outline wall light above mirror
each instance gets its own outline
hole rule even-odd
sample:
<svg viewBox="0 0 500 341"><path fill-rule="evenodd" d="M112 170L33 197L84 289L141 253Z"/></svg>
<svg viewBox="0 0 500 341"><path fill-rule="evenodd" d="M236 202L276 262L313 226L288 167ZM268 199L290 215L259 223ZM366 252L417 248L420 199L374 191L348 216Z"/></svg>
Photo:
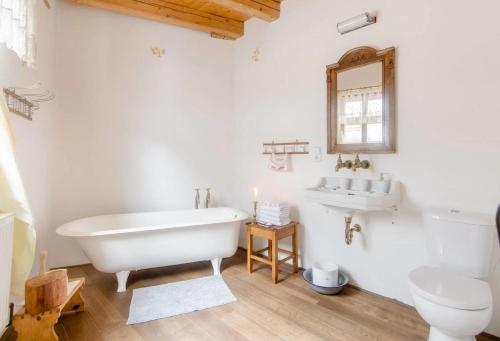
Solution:
<svg viewBox="0 0 500 341"><path fill-rule="evenodd" d="M376 16L370 14L367 12L352 18L348 19L337 24L337 29L340 34L345 34L363 27L376 23Z"/></svg>
<svg viewBox="0 0 500 341"><path fill-rule="evenodd" d="M337 63L327 66L327 99L328 153L396 153L396 124L395 101L395 51L393 47L379 51L370 47L359 47L349 51L341 57Z"/></svg>

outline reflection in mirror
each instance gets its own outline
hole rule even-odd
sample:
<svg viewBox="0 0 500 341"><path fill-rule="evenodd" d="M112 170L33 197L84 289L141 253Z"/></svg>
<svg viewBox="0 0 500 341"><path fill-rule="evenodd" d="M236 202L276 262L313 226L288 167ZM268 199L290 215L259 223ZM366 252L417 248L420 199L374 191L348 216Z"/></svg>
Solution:
<svg viewBox="0 0 500 341"><path fill-rule="evenodd" d="M382 62L377 62L341 71L337 73L337 111L338 115L337 124L337 144L343 144L376 143L383 143L383 137L382 70Z"/></svg>
<svg viewBox="0 0 500 341"><path fill-rule="evenodd" d="M395 48L391 47L383 50L378 50L364 45L347 51L338 62L327 66L327 141L329 154L346 153L396 153L395 77Z"/></svg>

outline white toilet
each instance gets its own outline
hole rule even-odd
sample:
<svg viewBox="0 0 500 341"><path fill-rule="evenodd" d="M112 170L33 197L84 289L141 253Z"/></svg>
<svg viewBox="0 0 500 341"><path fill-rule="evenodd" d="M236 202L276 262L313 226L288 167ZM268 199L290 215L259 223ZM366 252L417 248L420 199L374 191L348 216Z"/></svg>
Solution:
<svg viewBox="0 0 500 341"><path fill-rule="evenodd" d="M492 299L491 290L487 282L479 280L488 276L491 266L491 259L494 243L497 239L494 226L493 217L475 213L464 212L453 210L432 210L426 213L425 226L428 251L436 267L423 266L413 270L409 274L410 289L417 311L426 322L431 326L428 340L435 341L475 340L475 335L480 334L488 325L492 316Z"/></svg>

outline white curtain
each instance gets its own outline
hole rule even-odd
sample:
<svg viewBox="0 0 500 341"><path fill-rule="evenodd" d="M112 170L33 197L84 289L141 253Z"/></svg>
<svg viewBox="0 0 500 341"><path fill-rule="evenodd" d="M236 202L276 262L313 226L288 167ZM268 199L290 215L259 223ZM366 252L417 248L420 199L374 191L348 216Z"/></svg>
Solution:
<svg viewBox="0 0 500 341"><path fill-rule="evenodd" d="M35 5L34 0L0 0L0 43L5 43L7 48L15 52L24 63L31 67L34 67L35 61L35 13L34 15Z"/></svg>
<svg viewBox="0 0 500 341"><path fill-rule="evenodd" d="M382 86L373 86L371 87L366 87L343 90L338 90L337 94L338 98L337 143L378 143L382 142L383 136L382 96Z"/></svg>
<svg viewBox="0 0 500 341"><path fill-rule="evenodd" d="M0 212L15 213L13 254L11 284L11 293L14 297L16 302L22 302L24 295L24 284L30 273L34 258L36 235L33 223L33 219L21 177L16 162L14 152L13 138L8 119L8 109L3 95L0 95Z"/></svg>

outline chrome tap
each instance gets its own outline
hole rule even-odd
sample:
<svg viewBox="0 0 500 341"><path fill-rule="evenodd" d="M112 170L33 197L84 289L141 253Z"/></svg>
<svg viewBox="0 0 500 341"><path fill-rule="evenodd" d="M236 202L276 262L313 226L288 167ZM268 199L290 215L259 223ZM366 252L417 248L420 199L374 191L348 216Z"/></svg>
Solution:
<svg viewBox="0 0 500 341"><path fill-rule="evenodd" d="M361 161L359 157L359 154L356 154L354 162L352 166L352 170L355 171L359 168L366 169L368 169L370 166L370 162L367 160L363 160Z"/></svg>
<svg viewBox="0 0 500 341"><path fill-rule="evenodd" d="M341 168L345 168L349 169L352 168L352 161L350 160L348 160L344 162L342 160L341 154L339 154L336 165L335 170L337 173Z"/></svg>
<svg viewBox="0 0 500 341"><path fill-rule="evenodd" d="M210 188L207 188L206 190L205 207L206 208L208 208L211 200Z"/></svg>
<svg viewBox="0 0 500 341"><path fill-rule="evenodd" d="M199 188L195 188L196 195L195 196L195 209L198 209L199 208L200 200L200 192L199 194L200 189Z"/></svg>

